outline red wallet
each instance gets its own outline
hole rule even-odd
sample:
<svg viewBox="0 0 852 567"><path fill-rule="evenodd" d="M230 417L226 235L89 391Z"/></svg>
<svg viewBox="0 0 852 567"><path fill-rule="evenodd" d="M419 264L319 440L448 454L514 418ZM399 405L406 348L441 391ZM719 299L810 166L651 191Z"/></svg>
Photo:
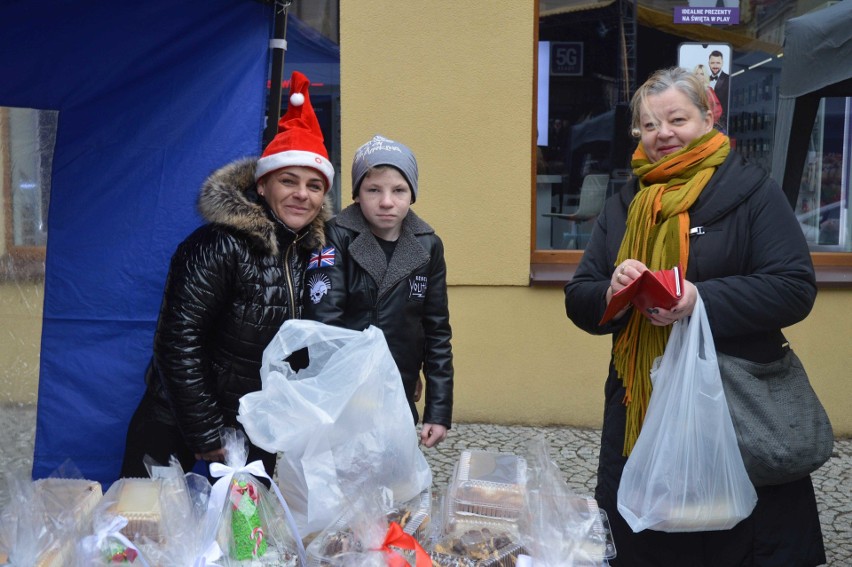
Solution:
<svg viewBox="0 0 852 567"><path fill-rule="evenodd" d="M645 314L649 308L658 308L669 309L677 303L683 294L683 280L682 271L678 265L671 269L655 271L647 270L634 280L629 285L613 295L609 304L599 324L603 325L610 320L630 302Z"/></svg>

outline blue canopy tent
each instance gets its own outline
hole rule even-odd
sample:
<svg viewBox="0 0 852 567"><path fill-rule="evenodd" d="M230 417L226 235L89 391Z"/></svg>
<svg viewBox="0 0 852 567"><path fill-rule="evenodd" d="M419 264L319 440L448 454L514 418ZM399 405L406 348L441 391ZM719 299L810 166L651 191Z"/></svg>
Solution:
<svg viewBox="0 0 852 567"><path fill-rule="evenodd" d="M140 398L168 262L175 246L201 222L194 208L200 184L212 170L236 158L259 154L264 119L273 5L255 0L153 0L121 4L94 0L33 2L16 0L0 4L0 70L0 106L46 109L59 111L51 184L36 434L33 477L45 477L69 459L86 477L108 483L114 481L119 470L127 423ZM299 41L287 51L288 67L298 60Z"/></svg>

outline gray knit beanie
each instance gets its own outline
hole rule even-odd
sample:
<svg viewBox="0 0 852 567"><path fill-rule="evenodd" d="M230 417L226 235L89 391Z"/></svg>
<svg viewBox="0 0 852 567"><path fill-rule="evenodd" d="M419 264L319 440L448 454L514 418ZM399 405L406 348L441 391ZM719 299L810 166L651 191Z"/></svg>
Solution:
<svg viewBox="0 0 852 567"><path fill-rule="evenodd" d="M352 165L352 195L354 199L358 194L362 180L370 169L376 166L385 165L393 166L401 172L410 186L412 193L412 204L416 201L418 190L418 166L414 155L410 149L401 143L376 135L356 151Z"/></svg>

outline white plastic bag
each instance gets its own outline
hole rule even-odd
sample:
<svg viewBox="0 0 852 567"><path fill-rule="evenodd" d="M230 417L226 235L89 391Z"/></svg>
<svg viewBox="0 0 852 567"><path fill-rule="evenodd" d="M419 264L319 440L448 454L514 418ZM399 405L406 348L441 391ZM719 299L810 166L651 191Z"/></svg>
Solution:
<svg viewBox="0 0 852 567"><path fill-rule="evenodd" d="M691 318L675 323L663 355L655 361L651 371L653 389L642 430L624 468L618 491L618 510L635 533L648 528L668 532L685 532L730 529L752 512L757 500L756 492L745 470L724 394L712 336L703 302L699 295Z"/></svg>
<svg viewBox="0 0 852 567"><path fill-rule="evenodd" d="M399 372L380 329L372 326L363 331L353 331L306 320L290 320L285 323L264 353L261 371L262 390L241 397L238 418L252 442L267 451L281 453L278 463L278 484L291 509L303 538L325 528L344 510L344 491L366 483L390 487L397 502L411 500L432 484L431 470L418 445L418 438ZM285 361L288 356L304 347L308 347L309 366L295 373Z"/></svg>

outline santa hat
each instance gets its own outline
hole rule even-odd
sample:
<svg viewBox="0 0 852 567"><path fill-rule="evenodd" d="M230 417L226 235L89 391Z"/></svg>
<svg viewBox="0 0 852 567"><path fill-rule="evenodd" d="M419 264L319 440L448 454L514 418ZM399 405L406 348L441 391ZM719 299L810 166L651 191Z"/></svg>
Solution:
<svg viewBox="0 0 852 567"><path fill-rule="evenodd" d="M278 122L278 132L258 160L255 173L255 181L268 173L285 167L298 166L310 167L319 171L327 181L326 190L331 187L334 176L334 169L329 159L320 127L309 97L309 79L299 71L294 71L291 77L288 109Z"/></svg>

